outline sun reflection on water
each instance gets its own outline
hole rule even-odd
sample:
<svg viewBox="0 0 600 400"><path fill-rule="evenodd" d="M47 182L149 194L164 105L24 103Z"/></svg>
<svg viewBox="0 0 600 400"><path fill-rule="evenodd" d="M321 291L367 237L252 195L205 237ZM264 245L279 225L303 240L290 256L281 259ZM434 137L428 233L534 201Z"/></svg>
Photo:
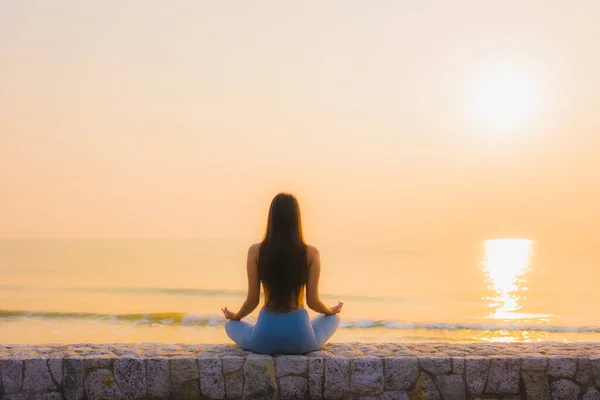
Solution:
<svg viewBox="0 0 600 400"><path fill-rule="evenodd" d="M485 241L484 248L483 268L487 275L490 284L489 288L496 292L496 296L492 298L489 307L495 309L487 318L509 320L535 318L537 316L518 312L521 307L519 301L521 292L526 290L523 275L529 270L531 258L533 241L523 239L498 239Z"/></svg>

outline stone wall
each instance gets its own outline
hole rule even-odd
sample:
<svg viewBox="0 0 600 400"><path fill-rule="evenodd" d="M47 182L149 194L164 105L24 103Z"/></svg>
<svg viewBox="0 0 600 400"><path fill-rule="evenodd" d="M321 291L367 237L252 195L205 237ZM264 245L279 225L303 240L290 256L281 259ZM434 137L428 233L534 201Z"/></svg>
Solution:
<svg viewBox="0 0 600 400"><path fill-rule="evenodd" d="M268 356L251 354L231 345L145 344L135 345L0 345L0 397L4 400L37 399L139 399L162 398L185 399L203 398L228 399L439 399L531 399L600 400L600 344L589 343L435 344L361 343L328 345L320 351L301 356L278 355Z"/></svg>

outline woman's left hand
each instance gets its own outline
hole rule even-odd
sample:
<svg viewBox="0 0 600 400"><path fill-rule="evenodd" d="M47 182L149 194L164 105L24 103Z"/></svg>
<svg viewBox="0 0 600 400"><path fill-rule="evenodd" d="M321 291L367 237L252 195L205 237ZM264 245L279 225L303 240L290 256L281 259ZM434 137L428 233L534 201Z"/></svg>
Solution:
<svg viewBox="0 0 600 400"><path fill-rule="evenodd" d="M221 310L223 313L226 319L230 320L234 320L236 315L237 314L230 311L229 311L227 307L223 307L225 308L221 308Z"/></svg>

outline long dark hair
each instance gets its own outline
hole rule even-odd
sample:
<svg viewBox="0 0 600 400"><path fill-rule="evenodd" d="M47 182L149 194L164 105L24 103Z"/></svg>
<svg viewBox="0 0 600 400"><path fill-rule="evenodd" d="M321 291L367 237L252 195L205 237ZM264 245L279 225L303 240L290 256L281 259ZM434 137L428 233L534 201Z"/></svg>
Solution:
<svg viewBox="0 0 600 400"><path fill-rule="evenodd" d="M265 290L266 308L275 311L288 311L291 299L296 299L300 304L302 300L303 288L306 282L308 269L307 260L307 247L303 238L300 209L297 199L293 195L286 193L280 193L271 201L265 237L261 244L258 261L259 277Z"/></svg>

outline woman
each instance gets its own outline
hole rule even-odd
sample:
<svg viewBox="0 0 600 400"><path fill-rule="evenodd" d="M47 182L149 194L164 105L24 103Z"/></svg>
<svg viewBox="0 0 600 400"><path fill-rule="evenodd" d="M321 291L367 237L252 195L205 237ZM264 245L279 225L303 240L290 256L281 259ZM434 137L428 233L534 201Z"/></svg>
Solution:
<svg viewBox="0 0 600 400"><path fill-rule="evenodd" d="M318 286L321 267L319 253L316 248L305 243L302 234L300 210L297 200L292 194L279 193L272 201L269 212L266 234L263 241L249 248L247 260L248 290L247 299L237 313L229 311L227 307L221 309L225 317L228 321L225 326L226 332L232 340L243 348L253 352L267 354L279 353L292 354L301 354L317 350L331 337L339 324L338 314L342 309L342 301L333 307L328 307L319 299ZM265 304L259 314L256 325L241 321L259 305L261 282L264 290ZM306 306L321 314L311 321L304 306L304 289L306 289Z"/></svg>

